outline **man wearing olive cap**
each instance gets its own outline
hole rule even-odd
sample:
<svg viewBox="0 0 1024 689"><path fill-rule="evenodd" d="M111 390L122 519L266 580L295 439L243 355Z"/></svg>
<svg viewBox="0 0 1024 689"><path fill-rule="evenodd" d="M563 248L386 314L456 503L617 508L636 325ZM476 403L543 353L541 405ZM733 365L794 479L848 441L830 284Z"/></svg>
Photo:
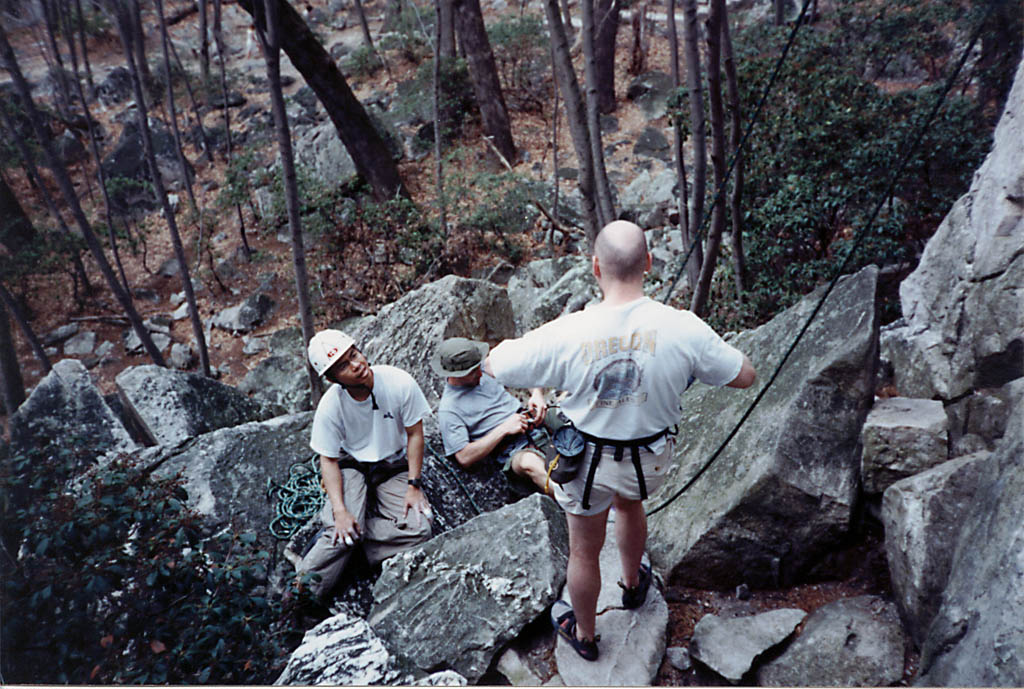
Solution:
<svg viewBox="0 0 1024 689"><path fill-rule="evenodd" d="M427 540L431 534L431 509L421 489L424 437L422 420L430 410L422 391L409 373L391 366L370 366L350 335L335 329L318 332L309 342L308 355L313 368L333 384L321 398L314 416L310 445L320 456L321 474L327 497L320 516L325 527L298 565L298 571L320 574L313 593L321 597L333 587L345 566L353 548L360 540L371 565Z"/></svg>
<svg viewBox="0 0 1024 689"><path fill-rule="evenodd" d="M536 488L546 493L546 463L540 450L531 442L528 434L544 421L548 409L542 388L532 388L526 412L520 412L520 403L491 376L482 374L481 365L490 349L486 343L457 337L444 340L434 354L431 364L435 372L447 380L438 409L438 420L446 456L452 457L465 469L491 457L501 463L514 493L525 494Z"/></svg>

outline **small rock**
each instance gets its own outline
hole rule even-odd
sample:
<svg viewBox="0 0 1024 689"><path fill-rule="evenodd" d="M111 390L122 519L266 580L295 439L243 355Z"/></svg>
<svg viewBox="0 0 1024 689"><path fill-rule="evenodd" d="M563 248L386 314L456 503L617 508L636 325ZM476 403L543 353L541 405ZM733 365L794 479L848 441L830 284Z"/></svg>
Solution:
<svg viewBox="0 0 1024 689"><path fill-rule="evenodd" d="M689 670L692 666L690 655L687 648L675 646L666 649L666 658L671 665L676 669L682 671Z"/></svg>
<svg viewBox="0 0 1024 689"><path fill-rule="evenodd" d="M96 333L92 331L83 331L67 340L64 345L64 352L66 356L88 355L92 352L96 342Z"/></svg>

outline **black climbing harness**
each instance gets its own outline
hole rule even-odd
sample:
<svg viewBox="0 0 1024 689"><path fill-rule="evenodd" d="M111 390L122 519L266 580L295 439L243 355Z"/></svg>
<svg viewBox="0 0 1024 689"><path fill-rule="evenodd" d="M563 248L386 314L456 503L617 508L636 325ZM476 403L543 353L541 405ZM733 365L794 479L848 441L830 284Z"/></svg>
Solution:
<svg viewBox="0 0 1024 689"><path fill-rule="evenodd" d="M650 450L649 446L656 441L668 435L674 436L678 432L674 426L651 435L629 440L616 440L598 437L583 431L578 431L593 448L590 464L588 469L582 497L582 505L584 509L590 509L589 501L596 472L605 448L614 447L613 459L617 462L622 462L625 450L629 449L631 462L635 470L642 500L648 497L645 479L640 458L640 449Z"/></svg>

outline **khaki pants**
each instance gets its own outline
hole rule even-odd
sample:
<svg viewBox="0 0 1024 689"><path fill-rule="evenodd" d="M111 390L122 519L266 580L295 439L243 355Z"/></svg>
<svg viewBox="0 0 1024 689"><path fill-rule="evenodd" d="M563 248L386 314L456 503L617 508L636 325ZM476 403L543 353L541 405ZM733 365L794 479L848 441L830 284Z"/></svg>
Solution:
<svg viewBox="0 0 1024 689"><path fill-rule="evenodd" d="M432 521L414 509L410 509L408 517L404 516L404 500L408 485L408 472L402 471L376 487L377 514L366 515L366 497L367 485L363 475L358 470L346 468L342 470L343 496L346 508L357 518L362 539L350 548L341 540L334 544L334 527L333 512L330 501L326 499L320 514L324 527L312 547L298 566L299 573L317 573L322 579L312 585L315 596L322 597L335 585L346 565L353 548L362 546L370 563L374 565L397 553L411 548L427 540L431 535Z"/></svg>

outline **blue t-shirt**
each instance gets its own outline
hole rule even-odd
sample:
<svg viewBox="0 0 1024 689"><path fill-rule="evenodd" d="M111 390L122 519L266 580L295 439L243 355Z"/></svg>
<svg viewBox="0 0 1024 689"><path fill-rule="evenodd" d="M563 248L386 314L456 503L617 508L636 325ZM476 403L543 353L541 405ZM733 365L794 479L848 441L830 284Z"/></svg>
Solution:
<svg viewBox="0 0 1024 689"><path fill-rule="evenodd" d="M498 382L491 376L484 374L481 378L479 384L474 386L454 386L447 383L438 407L438 420L443 442L445 454L450 457L458 452L471 442L486 434L519 409L520 403Z"/></svg>

